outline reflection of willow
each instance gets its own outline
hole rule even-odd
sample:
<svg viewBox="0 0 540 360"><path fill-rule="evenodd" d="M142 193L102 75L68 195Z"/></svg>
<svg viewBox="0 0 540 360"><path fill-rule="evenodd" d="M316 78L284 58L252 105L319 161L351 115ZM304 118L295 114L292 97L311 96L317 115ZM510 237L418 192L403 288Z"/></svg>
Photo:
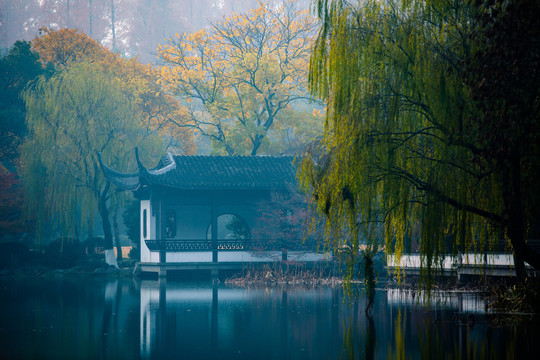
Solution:
<svg viewBox="0 0 540 360"><path fill-rule="evenodd" d="M491 325L487 328L485 333L478 331L475 335L474 324L467 323L466 316L457 319L455 316L451 319L440 318L435 324L430 318L424 318L418 325L418 337L421 359L443 358L470 359L484 359L488 358L493 359L513 358L520 359L531 358L530 354L519 354L520 348L516 343L516 336L493 337L492 329ZM452 326L454 330L452 337L448 336L448 326Z"/></svg>
<svg viewBox="0 0 540 360"><path fill-rule="evenodd" d="M101 332L102 334L102 358L107 358L108 355L105 351L109 348L108 343L117 340L113 338L114 335L121 326L119 321L120 305L122 298L122 288L119 284L118 280L108 282L105 286L104 305L102 328Z"/></svg>
<svg viewBox="0 0 540 360"><path fill-rule="evenodd" d="M366 304L365 308L366 324L365 346L364 353L366 359L374 359L375 355L376 335L375 326L373 318L373 309L375 293L375 287L376 283L373 258L377 250L377 246L370 246L362 251L363 267L364 287L366 294ZM350 320L343 336L344 348L346 349L347 359L353 359L357 358L355 348L356 344L354 334L358 333L355 328L357 316ZM344 288L345 294L350 298L356 295L349 283L345 283Z"/></svg>
<svg viewBox="0 0 540 360"><path fill-rule="evenodd" d="M366 340L365 349L366 359L374 359L375 357L375 353L376 335L375 326L373 318L371 314L367 314L366 336Z"/></svg>
<svg viewBox="0 0 540 360"><path fill-rule="evenodd" d="M397 316L394 320L394 336L395 354L392 354L392 351L389 351L389 357L396 359L405 359L405 327L406 320L402 314L401 309L398 312ZM430 358L432 357L427 357Z"/></svg>
<svg viewBox="0 0 540 360"><path fill-rule="evenodd" d="M359 356L356 351L357 343L356 339L359 333L357 328L357 317L351 318L343 334L343 340L344 348L346 351L346 359L353 359L361 358L370 359L375 359L376 335L375 323L371 314L366 314L366 320L364 352L364 357Z"/></svg>
<svg viewBox="0 0 540 360"><path fill-rule="evenodd" d="M375 279L373 258L374 254L373 252L363 251L362 254L364 261L364 278L366 294L367 298L367 302L365 311L371 319L371 315L373 307L375 291Z"/></svg>
<svg viewBox="0 0 540 360"><path fill-rule="evenodd" d="M372 314L375 294L375 287L376 283L375 274L374 263L373 259L377 251L377 247L369 247L372 248L361 251L361 255L363 262L363 267L358 267L358 278L364 277L364 290L366 293L366 301L365 314ZM343 285L344 293L349 300L353 299L358 295L356 286L353 286L350 282L346 281Z"/></svg>
<svg viewBox="0 0 540 360"><path fill-rule="evenodd" d="M419 354L414 355L422 359L475 359L530 358L529 353L519 357L519 346L516 346L515 336L494 337L491 326L487 328L485 333L473 330L474 326L468 324L462 319L446 318L443 312L439 314L435 320L428 316L416 315L414 321L400 309L393 320L394 326L394 349L389 348L388 357L394 359L405 359L407 354L411 355L411 350L415 350L416 341L418 341ZM412 324L416 324L416 332L412 333L408 321Z"/></svg>

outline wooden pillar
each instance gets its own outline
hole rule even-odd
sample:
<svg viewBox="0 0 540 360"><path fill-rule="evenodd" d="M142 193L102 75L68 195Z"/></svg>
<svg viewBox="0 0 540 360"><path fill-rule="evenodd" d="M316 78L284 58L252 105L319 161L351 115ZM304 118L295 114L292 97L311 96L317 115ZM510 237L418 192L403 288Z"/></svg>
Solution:
<svg viewBox="0 0 540 360"><path fill-rule="evenodd" d="M166 249L165 251L166 233L165 229L166 223L166 218L165 214L166 208L166 203L162 194L159 203L158 219L157 220L158 227L157 231L158 235L158 239L160 240L160 263L166 264Z"/></svg>
<svg viewBox="0 0 540 360"><path fill-rule="evenodd" d="M217 237L218 237L217 206L218 205L212 204L211 207L211 229L212 229L211 233L212 247L212 261L216 263L218 262L218 253L217 249L218 241Z"/></svg>

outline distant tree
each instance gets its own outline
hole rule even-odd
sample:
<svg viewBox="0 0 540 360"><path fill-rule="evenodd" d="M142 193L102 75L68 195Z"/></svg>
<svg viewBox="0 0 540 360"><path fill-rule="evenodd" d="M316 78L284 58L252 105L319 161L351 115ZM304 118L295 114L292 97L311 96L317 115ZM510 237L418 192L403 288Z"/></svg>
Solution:
<svg viewBox="0 0 540 360"><path fill-rule="evenodd" d="M0 227L4 235L15 234L21 235L29 230L28 224L24 224L22 220L23 194L20 177L17 170L20 154L20 147L27 133L25 118L26 111L24 102L20 95L25 87L45 70L39 60L39 55L31 50L30 43L23 41L16 41L10 49L6 56L0 58L0 194Z"/></svg>
<svg viewBox="0 0 540 360"><path fill-rule="evenodd" d="M129 56L137 56L142 63L156 63L156 47L165 39L173 36L175 32L194 32L208 26L209 22L228 17L235 13L242 13L258 6L258 0L238 0L226 1L204 0L88 0L79 1L69 0L0 0L0 47L7 47L18 39L31 40L42 27L58 30L64 28L76 28L81 32L86 34L111 50ZM299 7L305 9L309 7L310 0L299 0ZM280 4L274 0L271 4Z"/></svg>
<svg viewBox="0 0 540 360"><path fill-rule="evenodd" d="M135 244L139 245L141 239L140 236L140 226L141 228L140 219L140 201L136 199L131 199L133 200L128 201L124 209L123 216L123 221L127 229L127 234L130 240Z"/></svg>
<svg viewBox="0 0 540 360"><path fill-rule="evenodd" d="M2 235L19 234L29 231L28 223L23 223L22 218L23 200L24 198L20 179L16 171L10 171L0 164L0 229L2 229Z"/></svg>
<svg viewBox="0 0 540 360"><path fill-rule="evenodd" d="M182 111L179 102L163 91L158 83L158 76L157 71L148 65L141 64L136 58L126 59L119 55L113 53L83 33L73 29L61 29L57 31L49 29L42 29L42 33L33 40L32 46L40 55L42 61L53 63L58 69L66 68L75 63L83 61L91 61L98 62L116 78L123 91L131 97L141 116L141 121L149 132L156 132L167 140L167 146L177 152L192 153L195 149L192 130L188 128L179 128L175 125L182 123L181 115Z"/></svg>
<svg viewBox="0 0 540 360"><path fill-rule="evenodd" d="M270 200L260 202L258 209L261 214L256 220L253 230L253 238L261 240L278 241L287 247L292 245L306 243L313 246L320 245L316 242L322 238L323 220L320 216L312 213L306 196L300 193L296 187L291 186L284 192L275 192L271 193Z"/></svg>
<svg viewBox="0 0 540 360"><path fill-rule="evenodd" d="M69 29L65 28L57 30L45 28L41 28L39 33L32 42L32 49L38 53L42 61L46 63L49 62L60 68L66 68L70 63L85 60L93 60L105 62L113 62L115 55L103 47L96 41L90 37L76 29Z"/></svg>
<svg viewBox="0 0 540 360"><path fill-rule="evenodd" d="M25 92L27 112L27 122L30 134L23 146L22 156L26 194L26 214L35 214L38 232L48 221L62 227L64 234L77 237L83 227L90 222L97 210L101 218L103 226L106 263L115 265L110 217L110 208L122 201L121 195L111 191L110 184L104 177L98 163L98 152L103 154L105 162L119 169L133 168L133 148L137 146L144 149L143 154L150 155L156 152L161 143L154 134L147 132L140 120L141 116L129 95L123 92L117 77L97 62L82 62L72 64L50 78L42 77Z"/></svg>
<svg viewBox="0 0 540 360"><path fill-rule="evenodd" d="M19 153L18 149L26 133L25 116L25 106L20 94L28 83L44 72L44 68L39 61L39 54L31 50L30 43L25 41L18 41L13 44L6 56L0 58L0 158L3 160L13 160Z"/></svg>
<svg viewBox="0 0 540 360"><path fill-rule="evenodd" d="M298 130L307 118L314 124L322 124L322 117L313 117L312 110L293 117L296 122L291 122L291 115L296 109L295 104L309 100L307 89L307 75L310 49L316 25L306 11L297 10L294 2L288 1L275 6L261 3L257 9L213 23L210 29L171 38L168 44L159 47L159 55L165 64L161 69L161 82L172 95L181 97L185 100L184 117L189 120L179 126L194 128L212 141L215 151L228 154L257 154L276 138L282 136L273 132L279 129L283 131Z"/></svg>

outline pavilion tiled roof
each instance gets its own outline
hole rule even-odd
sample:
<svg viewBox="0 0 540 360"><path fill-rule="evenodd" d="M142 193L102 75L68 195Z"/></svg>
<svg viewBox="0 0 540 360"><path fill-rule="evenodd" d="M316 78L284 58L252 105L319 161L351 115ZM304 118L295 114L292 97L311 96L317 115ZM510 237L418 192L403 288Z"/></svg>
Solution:
<svg viewBox="0 0 540 360"><path fill-rule="evenodd" d="M175 156L167 155L161 160L156 168L147 170L139 162L139 174L121 174L102 165L105 176L120 189L134 191L143 186L154 185L180 189L223 190L230 189L281 189L296 183L296 170L293 156Z"/></svg>

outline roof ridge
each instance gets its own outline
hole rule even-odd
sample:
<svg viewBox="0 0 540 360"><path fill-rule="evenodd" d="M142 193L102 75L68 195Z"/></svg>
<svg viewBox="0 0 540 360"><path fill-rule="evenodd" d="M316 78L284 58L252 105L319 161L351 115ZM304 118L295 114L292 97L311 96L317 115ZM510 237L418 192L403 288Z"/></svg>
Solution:
<svg viewBox="0 0 540 360"><path fill-rule="evenodd" d="M281 158L296 157L296 155L204 155L198 154L196 155L175 155L172 157L177 158L181 158L179 157L188 158Z"/></svg>

